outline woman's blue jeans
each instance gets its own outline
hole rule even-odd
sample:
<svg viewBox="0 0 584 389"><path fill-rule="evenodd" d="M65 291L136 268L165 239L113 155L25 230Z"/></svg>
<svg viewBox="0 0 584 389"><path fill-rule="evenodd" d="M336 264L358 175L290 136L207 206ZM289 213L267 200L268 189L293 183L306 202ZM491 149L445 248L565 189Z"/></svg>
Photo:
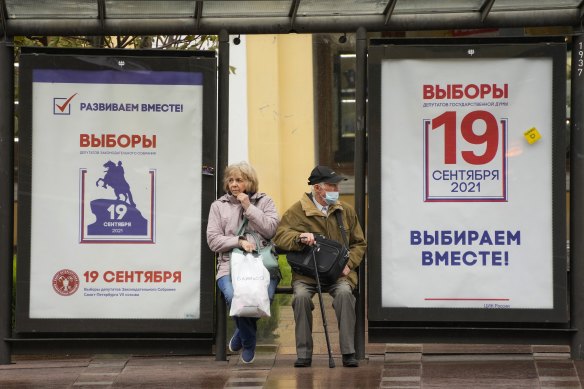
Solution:
<svg viewBox="0 0 584 389"><path fill-rule="evenodd" d="M244 348L255 348L256 344L257 318L233 316L240 337ZM230 307L234 294L232 282L230 274L217 279L217 285L222 292L228 307ZM270 303L272 302L275 294L276 288L279 282L279 279L270 279L270 283L268 287L268 294L270 299Z"/></svg>

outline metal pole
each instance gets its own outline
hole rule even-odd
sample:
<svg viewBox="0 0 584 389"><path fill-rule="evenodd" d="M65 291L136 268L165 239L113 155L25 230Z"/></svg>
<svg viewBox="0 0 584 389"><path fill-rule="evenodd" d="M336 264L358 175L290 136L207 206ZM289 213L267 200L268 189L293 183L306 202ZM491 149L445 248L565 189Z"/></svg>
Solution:
<svg viewBox="0 0 584 389"><path fill-rule="evenodd" d="M361 27L357 29L356 38L356 122L355 145L355 158L354 162L355 170L355 208L360 224L365 228L366 201L365 196L366 178L366 97L367 67L367 33L365 28ZM366 295L366 262L367 256L365 254L359 269L358 293L356 307L355 345L356 355L357 359L364 359L365 355L365 317Z"/></svg>
<svg viewBox="0 0 584 389"><path fill-rule="evenodd" d="M219 36L219 58L218 91L218 137L217 142L218 146L217 184L217 197L222 196L222 181L225 169L228 163L229 122L228 123L229 103L229 33L225 30L221 30ZM216 361L226 361L226 303L219 288L216 288L216 316L217 320L216 333Z"/></svg>
<svg viewBox="0 0 584 389"><path fill-rule="evenodd" d="M14 202L14 117L14 62L12 41L5 38L0 43L0 74L3 80L3 86L0 90L0 137L0 364L9 364L11 360L10 344L5 340L11 337L12 327L13 250Z"/></svg>
<svg viewBox="0 0 584 389"><path fill-rule="evenodd" d="M571 279L570 294L570 312L571 328L575 329L571 344L571 354L573 359L578 360L584 359L584 282L584 239L580 239L584 232L584 202L580 201L584 195L584 66L580 66L580 61L584 60L584 39L582 35L574 35L572 43L571 105L570 160L570 262L570 275Z"/></svg>

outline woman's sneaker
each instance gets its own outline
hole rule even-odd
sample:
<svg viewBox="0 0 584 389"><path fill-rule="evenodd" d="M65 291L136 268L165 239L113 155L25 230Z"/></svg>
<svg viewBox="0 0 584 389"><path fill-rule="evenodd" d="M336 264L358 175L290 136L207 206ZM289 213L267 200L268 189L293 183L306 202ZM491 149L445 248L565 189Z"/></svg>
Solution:
<svg viewBox="0 0 584 389"><path fill-rule="evenodd" d="M241 339L239 335L239 329L236 329L232 337L229 342L229 350L233 353L238 352L242 347L242 343Z"/></svg>
<svg viewBox="0 0 584 389"><path fill-rule="evenodd" d="M244 348L242 353L241 354L241 359L243 363L248 364L252 363L254 361L255 357L255 347L253 348Z"/></svg>

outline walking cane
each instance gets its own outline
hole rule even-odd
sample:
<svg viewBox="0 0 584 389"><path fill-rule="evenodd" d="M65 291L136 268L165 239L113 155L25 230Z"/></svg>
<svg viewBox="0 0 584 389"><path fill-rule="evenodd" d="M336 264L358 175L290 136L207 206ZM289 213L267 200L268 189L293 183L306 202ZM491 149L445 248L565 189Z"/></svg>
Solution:
<svg viewBox="0 0 584 389"><path fill-rule="evenodd" d="M318 293L321 312L323 323L325 335L326 342L329 358L329 368L335 368L335 363L332 355L329 338L327 322L325 312L323 301L322 294L321 286L318 271L318 267L315 254L315 250L320 250L320 246L318 243L314 243L316 247L312 250L312 256L314 264L315 273L315 277L317 284L317 291Z"/></svg>

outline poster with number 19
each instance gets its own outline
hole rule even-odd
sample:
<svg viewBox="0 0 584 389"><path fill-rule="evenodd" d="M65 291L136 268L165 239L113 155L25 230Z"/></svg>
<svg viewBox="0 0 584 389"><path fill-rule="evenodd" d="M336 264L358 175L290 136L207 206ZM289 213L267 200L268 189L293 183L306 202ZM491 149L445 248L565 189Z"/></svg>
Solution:
<svg viewBox="0 0 584 389"><path fill-rule="evenodd" d="M499 51L477 45L436 50L421 48L389 49L379 63L381 81L379 95L379 174L381 195L379 201L381 300L381 308L447 309L484 311L493 310L554 310L558 296L554 294L554 215L552 210L554 180L553 167L554 123L554 58L544 55L506 56Z"/></svg>

